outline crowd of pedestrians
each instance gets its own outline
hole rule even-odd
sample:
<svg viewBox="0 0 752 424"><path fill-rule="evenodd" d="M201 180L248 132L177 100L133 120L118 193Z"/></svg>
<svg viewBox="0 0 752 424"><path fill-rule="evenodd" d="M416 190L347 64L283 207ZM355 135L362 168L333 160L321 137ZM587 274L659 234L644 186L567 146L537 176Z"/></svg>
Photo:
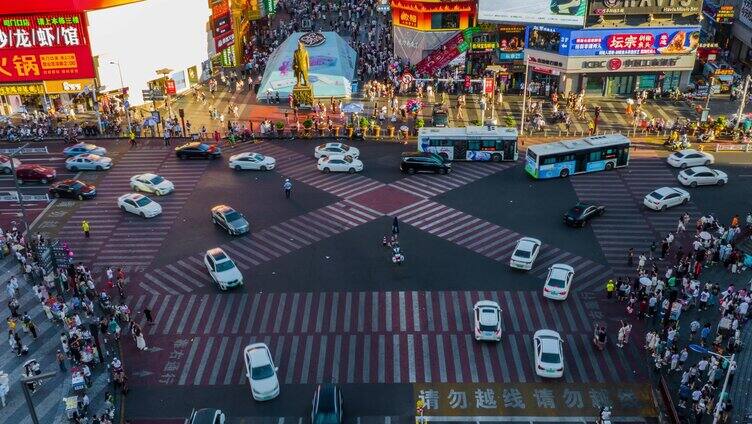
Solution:
<svg viewBox="0 0 752 424"><path fill-rule="evenodd" d="M752 220L752 216L748 217L746 229L737 214L725 226L711 214L698 217L692 231L689 214L683 214L678 220L676 233L670 233L658 243L654 242L638 255L633 248L627 252L627 265L635 269L636 277L623 277L606 282L606 297L624 303L628 321L622 323L616 341L619 347L628 342L631 320L642 321L647 331L643 347L652 359L652 369L667 376L676 375L679 379L675 395L679 413L700 423L705 416L718 414L724 421L733 407L728 391L720 393L728 372L730 389L737 363L730 356L745 347L739 334L750 316L750 287L739 287L718 279L730 278L746 269L744 254L736 246L740 239L747 237ZM726 277L708 279L704 273L712 266ZM708 350L707 354L697 353L690 348L691 343Z"/></svg>
<svg viewBox="0 0 752 424"><path fill-rule="evenodd" d="M96 277L83 263L71 264L46 275L36 256L40 246L45 246L50 242L39 234L27 240L15 225L7 231L0 230L0 247L4 256L11 255L20 267L21 273L11 276L5 283L8 310L6 320L9 348L24 360L23 375L34 376L55 366L71 384L66 410L71 421L79 423L108 424L113 422L115 410L114 392L120 391L124 395L128 393L127 377L122 362L115 354L123 331L128 332L139 350L148 350L143 331L131 318L130 308L125 304L126 276L124 270L108 268L101 277ZM45 341L38 342L40 336L35 319L45 318L59 331L59 345L53 355L39 349ZM88 391L101 373L108 373L107 379L113 386L109 387L96 411L89 408L92 400ZM21 297L28 292L32 292L39 303L35 306L20 308ZM44 382L29 383L29 389L33 392ZM11 380L17 380L21 375L3 374ZM0 389L3 399L7 393L7 387Z"/></svg>

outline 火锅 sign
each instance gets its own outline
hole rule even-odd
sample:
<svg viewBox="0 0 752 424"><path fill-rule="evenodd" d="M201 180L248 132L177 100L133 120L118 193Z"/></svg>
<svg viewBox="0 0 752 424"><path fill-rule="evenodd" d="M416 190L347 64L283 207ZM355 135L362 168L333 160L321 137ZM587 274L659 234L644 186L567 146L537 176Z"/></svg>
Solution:
<svg viewBox="0 0 752 424"><path fill-rule="evenodd" d="M23 82L88 78L95 76L84 13L61 13L57 14L12 15L0 17L0 82Z"/></svg>
<svg viewBox="0 0 752 424"><path fill-rule="evenodd" d="M703 2L702 0L590 0L589 13L591 15L603 16L614 15L636 15L659 14L695 14L700 13Z"/></svg>

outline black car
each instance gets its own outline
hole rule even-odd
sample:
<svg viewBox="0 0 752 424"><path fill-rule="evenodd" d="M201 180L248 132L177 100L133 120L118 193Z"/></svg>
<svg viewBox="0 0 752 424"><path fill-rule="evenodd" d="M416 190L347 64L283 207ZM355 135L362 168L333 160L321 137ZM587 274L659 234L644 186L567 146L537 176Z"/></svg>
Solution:
<svg viewBox="0 0 752 424"><path fill-rule="evenodd" d="M605 206L594 205L582 203L579 203L565 213L563 217L565 224L572 226L585 226L589 220L596 216L601 216L605 211Z"/></svg>
<svg viewBox="0 0 752 424"><path fill-rule="evenodd" d="M445 174L451 171L451 163L445 160L436 154L424 152L402 152L401 157L400 170L404 173L413 174L417 172L429 172Z"/></svg>
<svg viewBox="0 0 752 424"><path fill-rule="evenodd" d="M214 144L209 144L197 142L190 142L175 148L176 156L181 159L197 158L208 159L215 159L221 156L221 151L220 147Z"/></svg>
<svg viewBox="0 0 752 424"><path fill-rule="evenodd" d="M341 424L343 421L343 412L342 407L343 403L341 390L337 385L329 384L317 385L312 401L311 424Z"/></svg>
<svg viewBox="0 0 752 424"><path fill-rule="evenodd" d="M82 181L73 179L68 179L54 183L49 189L49 193L52 197L61 198L71 198L81 200L94 198L96 195L96 188L93 184L88 184Z"/></svg>

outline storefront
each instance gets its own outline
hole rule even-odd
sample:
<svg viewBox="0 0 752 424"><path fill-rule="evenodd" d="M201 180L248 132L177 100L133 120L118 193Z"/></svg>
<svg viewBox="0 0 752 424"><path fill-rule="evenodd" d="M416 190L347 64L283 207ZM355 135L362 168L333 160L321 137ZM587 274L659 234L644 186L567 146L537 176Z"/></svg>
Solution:
<svg viewBox="0 0 752 424"><path fill-rule="evenodd" d="M527 40L531 82L558 88L559 92L584 90L589 96L630 96L637 90L652 90L658 88L664 91L688 85L695 62L696 52L699 45L699 28L630 28L579 30L534 26L529 28Z"/></svg>
<svg viewBox="0 0 752 424"><path fill-rule="evenodd" d="M394 50L397 57L415 64L420 61L453 37L460 31L475 26L475 13L476 7L474 1L445 1L441 2L434 0L391 0Z"/></svg>
<svg viewBox="0 0 752 424"><path fill-rule="evenodd" d="M0 83L3 87L0 93L3 114L10 114L22 109L47 111L51 108L58 111L70 105L78 110L94 108L93 101L79 101L77 94L85 90L94 90L93 80L95 72L89 45L86 17L85 13L64 13L60 14L4 15L0 21Z"/></svg>

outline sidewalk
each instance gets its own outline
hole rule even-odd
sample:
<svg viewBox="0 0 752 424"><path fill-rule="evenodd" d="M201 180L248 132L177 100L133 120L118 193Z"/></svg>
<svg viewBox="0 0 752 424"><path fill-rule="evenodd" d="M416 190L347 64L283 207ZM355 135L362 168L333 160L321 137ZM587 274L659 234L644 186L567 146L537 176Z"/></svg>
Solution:
<svg viewBox="0 0 752 424"><path fill-rule="evenodd" d="M55 376L45 381L37 391L31 395L40 423L68 423L62 398L72 395L71 378L72 361L66 360L66 372L61 372L56 361L56 351L61 348L60 335L63 330L62 326L47 319L37 298L32 289L32 285L24 280L19 264L11 255L0 260L0 280L3 284L3 289L0 293L0 302L7 305L8 301L5 284L12 276L17 274L21 293L18 300L21 305L19 313L28 312L37 328L38 340L33 340L30 334L23 333L19 323L18 330L24 344L29 347L29 355L19 357L10 350L7 339L7 327L0 355L0 369L8 374L10 379L10 389L6 399L6 407L0 407L0 423L28 424L32 422L29 411L19 380L23 372L23 363L34 358L40 363L42 373L53 372ZM86 391L91 401L89 413L98 415L104 412L104 398L106 391L115 394L116 401L120 395L113 390L106 365L117 352L108 351L103 337L100 333L100 342L103 343L105 363L101 363L92 368L92 385ZM3 322L9 313L6 308L3 315Z"/></svg>

